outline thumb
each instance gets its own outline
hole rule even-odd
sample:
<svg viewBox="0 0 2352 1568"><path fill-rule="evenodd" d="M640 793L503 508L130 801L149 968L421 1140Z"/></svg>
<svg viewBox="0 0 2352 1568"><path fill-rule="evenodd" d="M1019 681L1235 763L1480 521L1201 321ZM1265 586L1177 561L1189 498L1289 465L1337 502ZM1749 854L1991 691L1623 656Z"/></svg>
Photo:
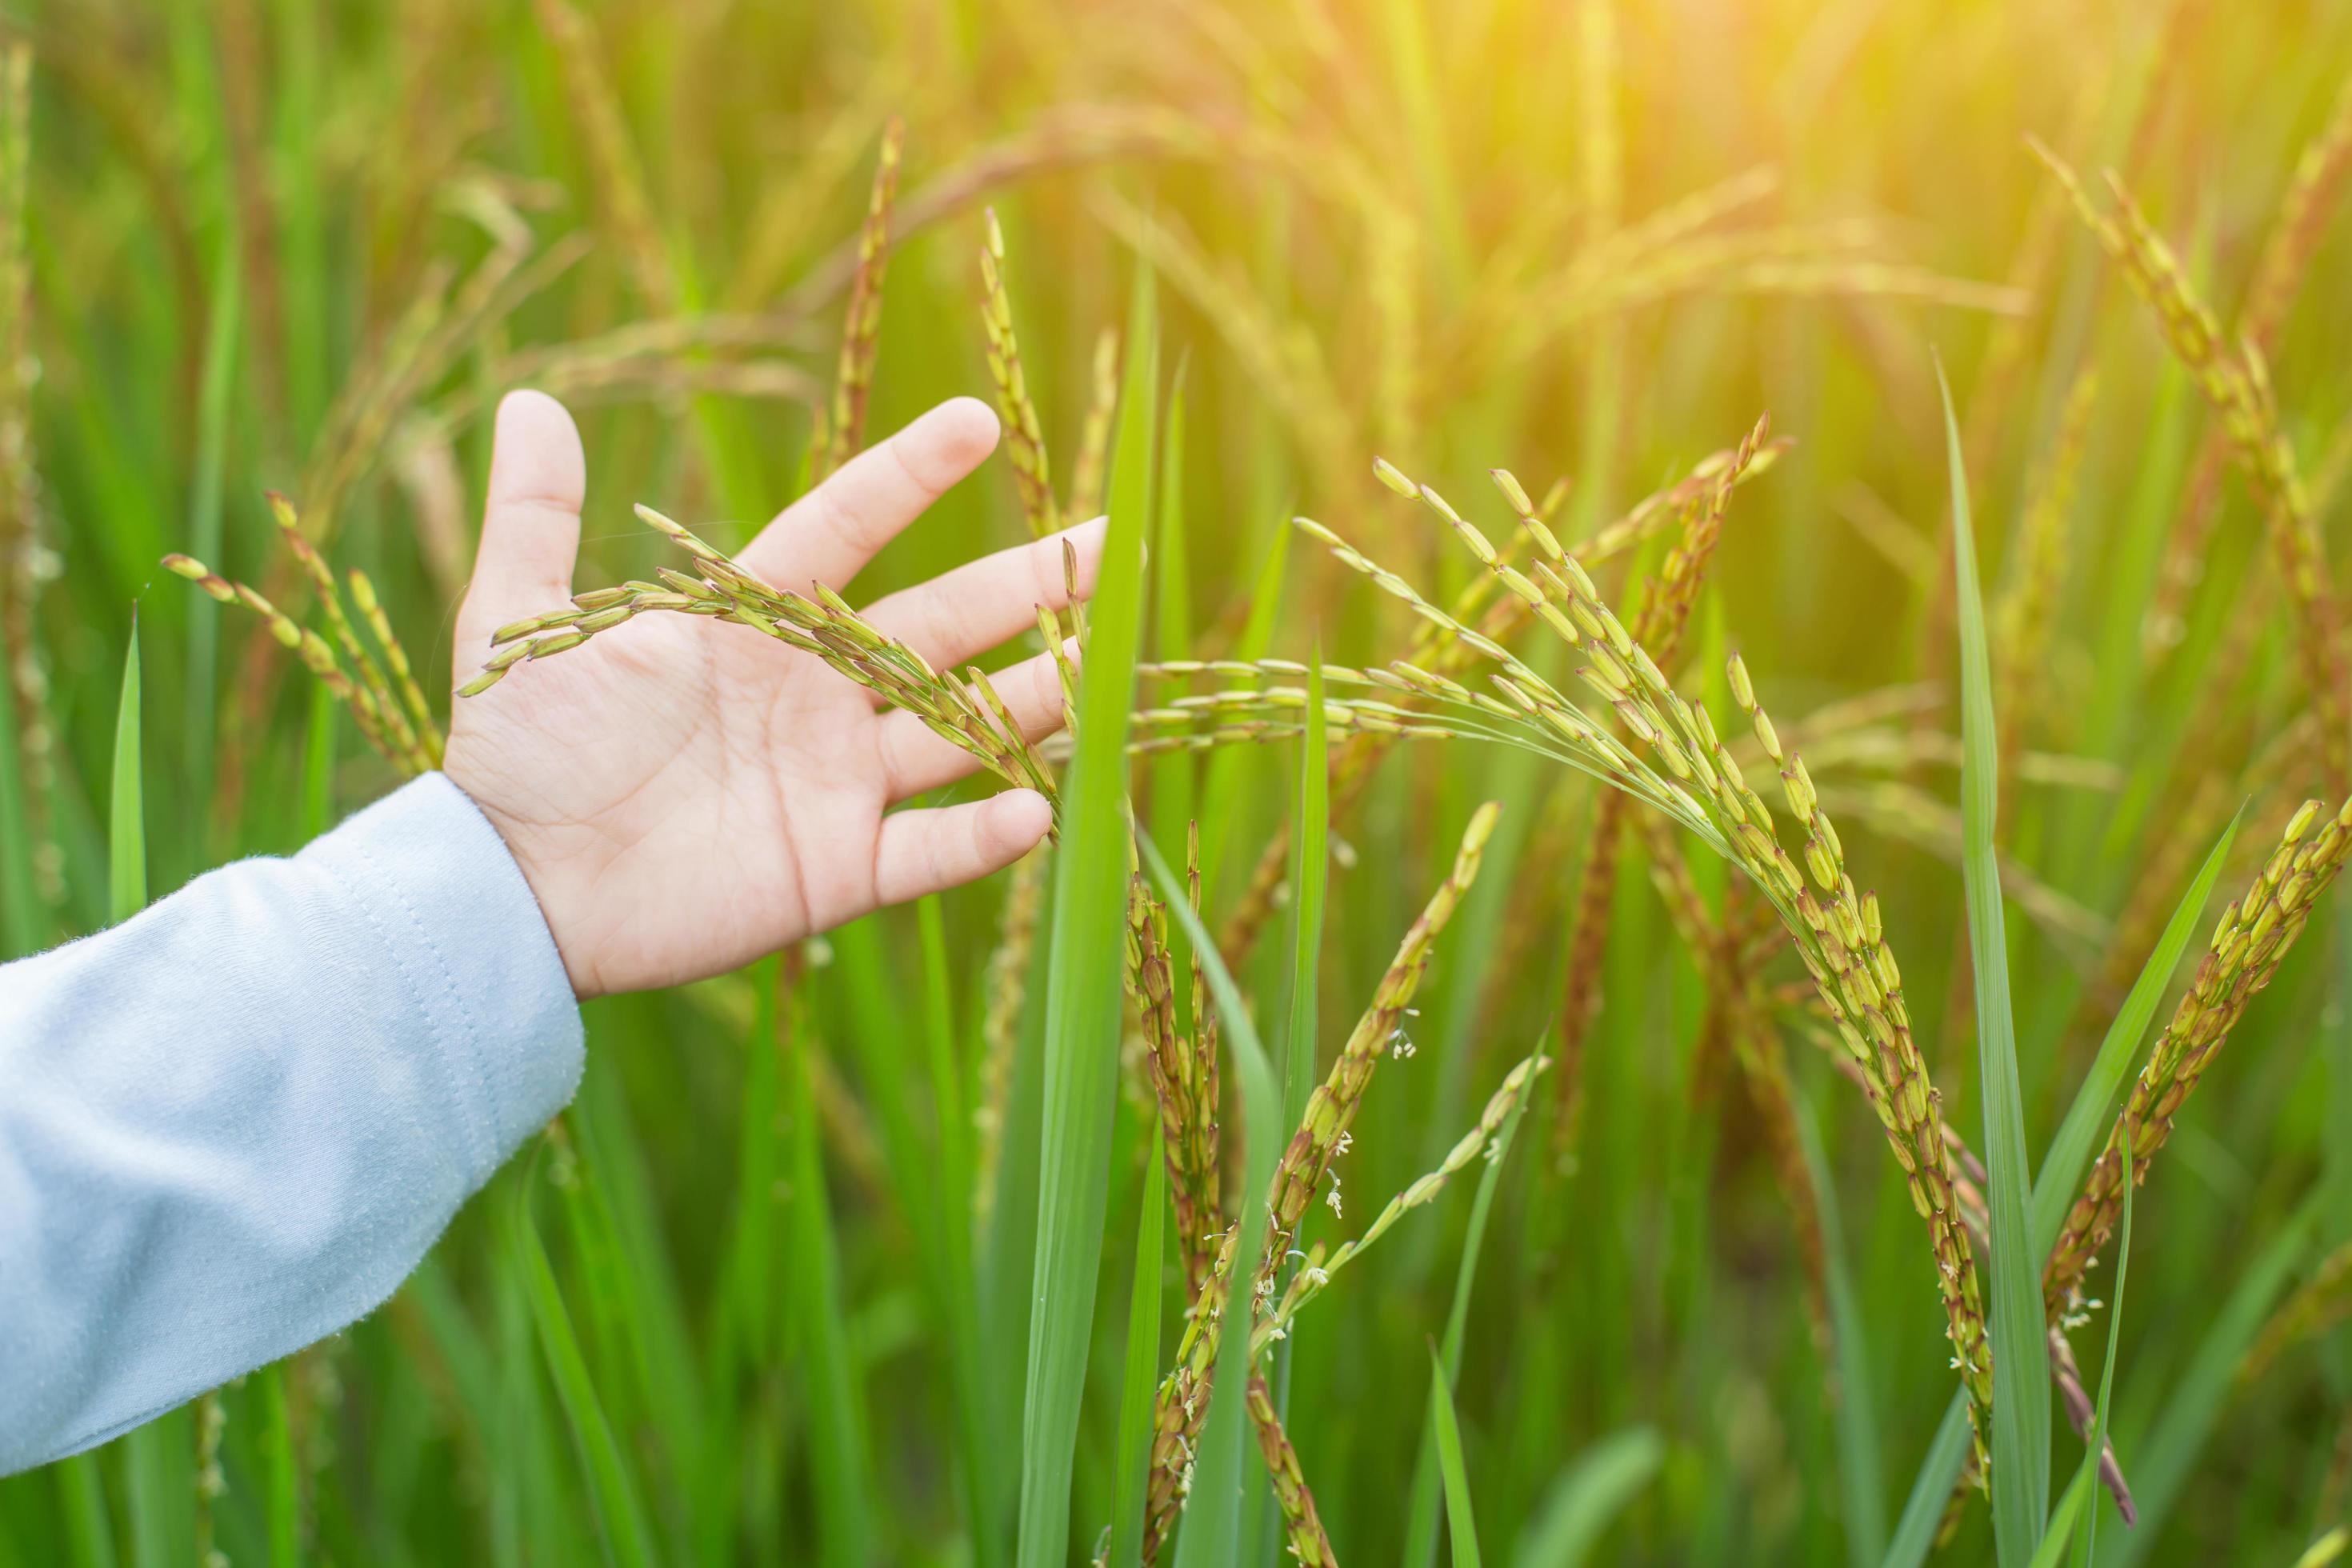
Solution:
<svg viewBox="0 0 2352 1568"><path fill-rule="evenodd" d="M584 457L578 431L563 405L543 393L525 389L506 395L497 412L484 520L471 582L457 619L456 670L467 673L488 650L488 638L499 626L528 616L562 608L570 594L580 534L585 480Z"/></svg>

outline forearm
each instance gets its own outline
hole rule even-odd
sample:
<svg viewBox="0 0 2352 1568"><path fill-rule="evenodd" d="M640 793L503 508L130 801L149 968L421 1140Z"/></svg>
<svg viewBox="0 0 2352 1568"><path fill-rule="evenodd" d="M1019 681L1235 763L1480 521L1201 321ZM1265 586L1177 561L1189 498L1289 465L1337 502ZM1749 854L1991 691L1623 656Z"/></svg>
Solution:
<svg viewBox="0 0 2352 1568"><path fill-rule="evenodd" d="M206 875L121 926L0 970L0 1474L84 1447L333 1331L379 1305L422 1258L460 1204L573 1092L582 1065L582 1029L563 967L530 890L495 831L457 788L437 773L417 781L288 859L247 859Z"/></svg>

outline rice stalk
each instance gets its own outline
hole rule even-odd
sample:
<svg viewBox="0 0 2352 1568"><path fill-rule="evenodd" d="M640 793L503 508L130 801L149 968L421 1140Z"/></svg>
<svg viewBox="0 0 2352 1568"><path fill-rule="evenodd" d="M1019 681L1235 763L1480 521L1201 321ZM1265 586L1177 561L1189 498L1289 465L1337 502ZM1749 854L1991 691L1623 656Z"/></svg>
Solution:
<svg viewBox="0 0 2352 1568"><path fill-rule="evenodd" d="M859 244L858 260L846 309L832 401L828 447L814 478L817 481L839 468L862 448L882 309L882 294L891 242L890 227L904 139L904 122L895 115L886 123Z"/></svg>
<svg viewBox="0 0 2352 1568"><path fill-rule="evenodd" d="M1251 1274L1244 1326L1256 1325L1300 1223L1340 1147L1378 1063L1405 1037L1401 1026L1437 938L1478 869L1479 855L1496 815L1491 805L1474 815L1451 871L1414 922L1326 1078L1310 1095L1306 1115L1276 1164L1265 1195L1263 1266ZM1155 1414L1151 1481L1146 1505L1143 1563L1155 1563L1191 1489L1191 1473L1218 1368L1240 1239L1230 1226L1209 1238L1216 1248L1213 1265L1196 1293L1173 1369L1160 1385ZM1293 1293L1316 1273L1311 1267L1293 1278ZM1253 1359L1266 1344L1253 1334L1249 1349Z"/></svg>
<svg viewBox="0 0 2352 1568"><path fill-rule="evenodd" d="M2238 321L2238 334L2255 353L2269 354L2324 235L2352 162L2352 79L2347 79L2326 124L2301 154L2257 262ZM2221 509L2221 479L2231 450L2231 437L2224 430L2212 432L2201 444L2170 529L2156 590L2144 616L2144 646L2151 654L2176 642L2183 632L2189 597L2200 578ZM2314 484L2314 515L2325 515L2318 485Z"/></svg>
<svg viewBox="0 0 2352 1568"><path fill-rule="evenodd" d="M478 697L523 662L567 652L644 613L667 612L707 616L750 627L822 660L832 669L908 711L1015 787L1034 788L1058 802L1053 776L1034 745L1002 716L1002 703L979 670L941 674L908 646L874 627L824 584L813 584L814 598L775 589L678 523L642 504L636 514L687 552L697 566L697 574L663 567L659 582L638 580L575 595L570 608L524 617L492 633L493 652L476 676L457 689L459 698Z"/></svg>
<svg viewBox="0 0 2352 1568"><path fill-rule="evenodd" d="M2277 1309L2240 1363L2237 1374L2241 1385L2255 1383L2291 1348L2323 1335L2352 1316L2352 1240L2338 1245L2316 1267L2309 1279Z"/></svg>
<svg viewBox="0 0 2352 1568"><path fill-rule="evenodd" d="M1591 831L1571 907L1568 969L1558 1021L1559 1070L1554 1086L1559 1110L1553 1122L1555 1152L1564 1163L1572 1159L1581 1119L1586 1041L1600 1005L1600 973L1630 798L1616 791L1604 791L1596 803ZM1670 551L1636 617L1631 635L1666 670L1675 667L1686 625L1719 538L1729 495L1769 433L1768 418L1753 428L1704 500L1688 503L1683 536ZM1506 495L1524 519L1538 519L1516 486L1505 486Z"/></svg>
<svg viewBox="0 0 2352 1568"><path fill-rule="evenodd" d="M1943 1139L1957 1169L1954 1186L1962 1218L1977 1248L1989 1250L1990 1235L1985 1194L1990 1179L1983 1165L1957 1131L1946 1123ZM2084 1384L2063 1324L2051 1324L2047 1331L2051 1380L2077 1436L2089 1440L2095 1406ZM1822 1016L1818 997L1808 996L1797 1004L1798 1012L1791 1021L1804 1037L1822 1052L1840 1074L1864 1088L1859 1072ZM2108 1435L2097 1473L2102 1485L2109 1491L2128 1523L2137 1514L2133 1496ZM1966 1487L1953 1500L1954 1508L1961 1507Z"/></svg>
<svg viewBox="0 0 2352 1568"><path fill-rule="evenodd" d="M822 116L821 122L792 138L795 156L778 177L764 181L744 226L745 237L719 300L727 310L748 310L772 297L803 256L809 235L821 224L827 202L848 179L876 142L891 115L890 105L907 98L908 84L900 71L878 68L868 76L851 103ZM855 271L855 252L851 252L847 270Z"/></svg>
<svg viewBox="0 0 2352 1568"><path fill-rule="evenodd" d="M1738 1063L1774 1175L1788 1205L1816 1349L1829 1361L1834 1352L1822 1225L1806 1163L1787 1059L1761 982L1761 958L1738 938L1735 908L1719 920L1707 908L1665 818L1646 813L1639 819L1654 882L1682 943L1702 971L1710 1000L1706 1033L1727 1040ZM1606 800L1626 799L1612 790Z"/></svg>
<svg viewBox="0 0 2352 1568"><path fill-rule="evenodd" d="M2309 801L2291 817L2277 846L2245 892L2221 917L2198 971L2137 1079L2112 1132L2066 1216L2043 1271L2044 1310L2053 1320L2076 1309L2082 1278L2115 1226L2126 1165L2134 1184L2144 1182L2149 1162L2169 1135L2174 1118L2254 995L2268 984L2343 862L2352 837L2352 798L2325 817L2318 801Z"/></svg>
<svg viewBox="0 0 2352 1568"><path fill-rule="evenodd" d="M364 577L354 574L352 600L370 619L403 681L404 690L396 694L391 680L358 637L331 572L315 546L303 536L296 509L286 498L272 491L267 499L283 544L307 577L337 645L368 695L372 710L399 750L413 757L422 757L425 769L437 765L440 742L420 692L412 707L405 697L416 690L405 660Z"/></svg>
<svg viewBox="0 0 2352 1568"><path fill-rule="evenodd" d="M1286 323L1238 269L1213 259L1190 232L1165 215L1149 217L1129 203L1105 196L1100 204L1108 225L1198 308L1223 338L1229 351L1245 366L1291 428L1322 492L1345 497L1360 491L1360 481L1349 454L1358 451L1357 426L1322 352L1310 337ZM1072 515L1088 515L1074 503Z"/></svg>
<svg viewBox="0 0 2352 1568"><path fill-rule="evenodd" d="M1874 903L1854 891L1833 825L1801 758L1785 748L1757 700L1745 665L1735 655L1728 669L1734 698L1780 777L1789 809L1808 831L1802 871L1773 835L1771 811L1748 785L1706 714L1682 698L1596 593L1583 567L1538 523L1527 526L1538 547L1534 577L1505 566L1486 536L1424 489L1423 500L1552 631L1591 660L1579 676L1665 771L1663 776L1610 735L1602 724L1495 640L1454 622L1405 582L1307 519L1299 525L1326 541L1339 559L1499 668L1489 679L1508 701L1478 697L1457 686L1441 694L1512 724L1517 733L1489 728L1491 738L1530 744L1664 811L1749 875L1780 914L1859 1065L1918 1214L1928 1226L1955 1362L1979 1419L1990 1409L1990 1368L1974 1256L1957 1211L1933 1086L1912 1036L1898 969L1883 938Z"/></svg>
<svg viewBox="0 0 2352 1568"><path fill-rule="evenodd" d="M2231 449L2265 516L2272 554L2291 598L2303 676L2320 717L2327 775L2333 791L2352 790L2352 694L2347 694L2341 618L2318 528L2272 395L2264 355L2251 341L2226 342L2212 312L2193 291L2164 238L2152 227L2120 179L2110 172L2105 182L2116 217L2095 206L2071 167L2037 142L2033 148L2065 190L2084 222L2155 311L2167 342L2221 418Z"/></svg>
<svg viewBox="0 0 2352 1568"><path fill-rule="evenodd" d="M1261 1351L1287 1336L1300 1310L1329 1287L1331 1279L1378 1242L1407 1213L1432 1202L1447 1183L1479 1158L1488 1156L1500 1131L1527 1096L1536 1078L1549 1067L1549 1058L1538 1053L1517 1063L1491 1096L1476 1122L1450 1148L1441 1163L1391 1198L1361 1234L1328 1251L1319 1242L1307 1251L1305 1265L1254 1329L1254 1346Z"/></svg>
<svg viewBox="0 0 2352 1568"><path fill-rule="evenodd" d="M1140 873L1131 879L1128 915L1128 963L1146 1044L1146 1058L1161 1129L1170 1201L1176 1223L1187 1300L1198 1297L1213 1262L1213 1238L1224 1224L1220 1201L1221 1166L1213 1041L1180 1027L1165 909L1158 904Z"/></svg>
<svg viewBox="0 0 2352 1568"><path fill-rule="evenodd" d="M2009 587L1993 612L1998 628L1998 709L2000 734L1999 755L2003 778L2012 778L2029 721L2048 700L2047 655L2053 637L2058 596L2070 563L2068 531L2099 377L2087 363L2076 374L2067 395L2055 436L2029 492L2030 499L2019 523Z"/></svg>
<svg viewBox="0 0 2352 1568"><path fill-rule="evenodd" d="M315 632L302 626L263 595L244 584L228 582L202 563L178 552L164 557L161 564L176 575L193 583L219 604L241 604L260 617L271 639L282 649L293 652L315 679L351 712L362 738L404 776L414 776L430 769L419 738L396 709L389 709L364 679L355 682L344 672L332 648Z"/></svg>
<svg viewBox="0 0 2352 1568"><path fill-rule="evenodd" d="M1116 328L1105 326L1097 336L1092 359L1090 400L1086 412L1063 515L1086 520L1101 513L1104 479L1120 377L1119 337Z"/></svg>
<svg viewBox="0 0 2352 1568"><path fill-rule="evenodd" d="M1020 353L1004 279L1005 251L1002 228L992 207L985 212L985 237L980 262L983 286L982 318L987 342L987 361L1006 440L1007 454L1032 538L1044 538L1060 530L1047 449Z"/></svg>
<svg viewBox="0 0 2352 1568"><path fill-rule="evenodd" d="M572 0L535 0L540 21L556 53L564 88L594 173L599 204L641 299L658 309L672 309L681 304L680 282L668 245L654 215L644 172L615 90L598 55L600 44L594 25Z"/></svg>
<svg viewBox="0 0 2352 1568"><path fill-rule="evenodd" d="M1433 678L1445 678L1475 665L1480 654L1454 637L1448 626L1473 626L1489 641L1507 640L1525 626L1532 612L1526 600L1502 587L1498 574L1474 574L1446 615L1416 622L1408 663ZM1588 570L1631 552L1682 517L1685 507L1711 493L1718 476L1731 469L1737 448L1724 448L1706 456L1679 482L1645 497L1597 531L1574 553ZM1255 868L1249 886L1220 933L1221 949L1239 962L1253 949L1275 902L1290 854L1287 826L1276 832ZM1410 734L1453 735L1426 729L1376 731L1350 742L1334 770L1331 808L1336 822L1359 800L1372 770L1397 736ZM1781 437L1756 449L1733 481L1745 483L1766 472L1794 443ZM1568 491L1558 482L1532 510L1547 535ZM1523 497L1525 489L1506 470L1496 470L1496 479ZM1396 689L1392 672L1366 673L1367 679ZM1380 463L1374 472L1386 482L1393 468ZM1507 561L1519 558L1515 539ZM1336 722L1344 728L1350 719L1344 711ZM1403 480L1406 496L1418 493Z"/></svg>
<svg viewBox="0 0 2352 1568"><path fill-rule="evenodd" d="M1278 1506L1286 1522L1289 1554L1307 1568L1336 1568L1337 1557L1320 1519L1312 1492L1305 1481L1299 1460L1275 1407L1273 1395L1263 1375L1253 1371L1247 1388L1248 1409Z"/></svg>

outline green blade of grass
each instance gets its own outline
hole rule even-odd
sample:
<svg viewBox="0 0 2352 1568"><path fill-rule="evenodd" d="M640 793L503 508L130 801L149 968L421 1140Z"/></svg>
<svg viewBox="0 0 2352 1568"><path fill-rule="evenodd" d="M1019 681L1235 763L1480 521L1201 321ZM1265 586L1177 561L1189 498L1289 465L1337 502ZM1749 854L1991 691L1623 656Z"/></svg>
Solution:
<svg viewBox="0 0 2352 1568"><path fill-rule="evenodd" d="M1049 944L1041 1159L1024 1406L1018 1559L1024 1568L1061 1568L1066 1558L1071 1479L1089 1348L1105 1211L1121 1022L1125 906L1129 866L1126 745L1139 635L1143 546L1151 502L1158 347L1150 276L1139 273L1127 341L1130 345L1114 448L1108 525L1079 693L1076 751L1066 783Z"/></svg>
<svg viewBox="0 0 2352 1568"><path fill-rule="evenodd" d="M2243 816L2242 805L2214 846L2173 912L2160 938L2111 1024L2072 1106L2046 1152L2034 1184L2032 1219L2034 1255L2046 1258L2055 1242L2084 1167L2112 1121L2114 1107L2146 1033L2180 958L2194 937L2204 909Z"/></svg>
<svg viewBox="0 0 2352 1568"><path fill-rule="evenodd" d="M299 1498L296 1457L291 1430L288 1384L290 1362L280 1361L257 1373L261 1385L264 1429L263 1448L266 1468L264 1489L265 1526L270 1568L295 1568L299 1560Z"/></svg>
<svg viewBox="0 0 2352 1568"><path fill-rule="evenodd" d="M566 1418L587 1474L589 1498L595 1521L614 1562L621 1568L648 1568L655 1561L635 1485L602 1405L551 1267L528 1208L532 1182L517 1182L509 1215L509 1243L520 1267L530 1311Z"/></svg>
<svg viewBox="0 0 2352 1568"><path fill-rule="evenodd" d="M303 843L324 832L332 821L333 784L341 709L324 682L310 682L302 776L300 820Z"/></svg>
<svg viewBox="0 0 2352 1568"><path fill-rule="evenodd" d="M147 900L146 855L142 780L141 640L134 612L124 663L113 744L110 821L110 921L121 922L143 907Z"/></svg>
<svg viewBox="0 0 2352 1568"><path fill-rule="evenodd" d="M971 1163L967 1086L955 1050L957 1026L944 917L939 897L921 900L918 907L925 973L928 1059L938 1134L937 1212L943 1310L947 1321L964 1488L976 1562L982 1568L994 1568L1003 1555L994 1460L987 1432L986 1370L981 1357L979 1283L975 1270L971 1201Z"/></svg>
<svg viewBox="0 0 2352 1568"><path fill-rule="evenodd" d="M808 1412L821 1560L831 1568L855 1568L870 1561L872 1512L857 1386L853 1374L853 1347L842 1298L839 1252L822 1156L810 1058L814 1046L801 988L788 972L780 984L781 1049L786 1053L785 1083L789 1104L792 1213L789 1232L792 1258L789 1313Z"/></svg>
<svg viewBox="0 0 2352 1568"><path fill-rule="evenodd" d="M1995 832L1998 795L1998 740L1992 708L1990 658L1958 424L1938 362L1949 461L1962 701L1964 878L1976 1004L1990 1240L1990 1328L1994 1381L1991 1487L1999 1560L2010 1565L2030 1563L2042 1534L2047 1512L2051 1433L2048 1359L2038 1267L2030 1221L2031 1176L2019 1080Z"/></svg>
<svg viewBox="0 0 2352 1568"><path fill-rule="evenodd" d="M1649 1427L1637 1427L1617 1432L1589 1446L1552 1483L1519 1540L1514 1557L1515 1568L1580 1568L1610 1524L1655 1477L1665 1458L1665 1443Z"/></svg>
<svg viewBox="0 0 2352 1568"><path fill-rule="evenodd" d="M129 1434L123 1441L131 1532L131 1561L141 1568L193 1563L196 1506L193 1424L185 1407L163 1415ZM147 892L142 773L142 662L135 611L126 651L115 730L110 811L109 859L110 919L118 924L145 906Z"/></svg>
<svg viewBox="0 0 2352 1568"><path fill-rule="evenodd" d="M1435 1345L1430 1347L1432 1385L1429 1405L1431 1423L1443 1481L1454 1568L1479 1568L1481 1560L1459 1432L1445 1367Z"/></svg>
<svg viewBox="0 0 2352 1568"><path fill-rule="evenodd" d="M1139 847L1171 910L1195 945L1222 1023L1229 1059L1240 1081L1244 1135L1241 1201L1232 1280L1255 1281L1264 1251L1268 1188L1283 1140L1275 1131L1277 1101L1273 1074L1245 1005L1177 878L1148 837ZM1177 1568L1229 1568L1239 1561L1250 1333L1229 1325L1221 1339L1208 1413L1198 1451L1176 1559Z"/></svg>
<svg viewBox="0 0 2352 1568"><path fill-rule="evenodd" d="M2087 1489L2095 1483L2095 1465L2078 1468L2053 1509L2047 1531L2033 1557L2031 1568L2058 1568L2067 1561L2067 1547L2081 1519Z"/></svg>
<svg viewBox="0 0 2352 1568"><path fill-rule="evenodd" d="M2046 1257L2058 1234L2082 1172L2112 1118L2112 1109L2174 970L2192 939L2242 816L2242 809L2215 845L2179 904L2114 1021L2034 1180L2032 1215L2034 1257ZM1925 1558L1966 1455L1964 1396L1956 1395L1915 1481L1900 1528L1884 1560L1889 1568L1916 1568Z"/></svg>
<svg viewBox="0 0 2352 1568"><path fill-rule="evenodd" d="M1920 1568L1932 1550L1948 1501L1970 1447L1970 1427L1965 1390L1953 1394L1914 1482L1884 1560L1885 1568Z"/></svg>
<svg viewBox="0 0 2352 1568"><path fill-rule="evenodd" d="M1847 1260L1843 1226L1830 1169L1810 1107L1801 1095L1791 1095L1791 1110L1819 1222L1838 1384L1834 1413L1839 1447L1840 1489L1850 1560L1864 1565L1882 1560L1889 1540L1885 1512L1880 1425L1872 1390L1871 1367L1865 1335L1867 1319L1858 1302Z"/></svg>
<svg viewBox="0 0 2352 1568"><path fill-rule="evenodd" d="M1117 1455L1109 1568L1132 1568L1140 1562L1148 1476L1157 1389L1164 1256L1165 1175L1165 1134L1155 1125L1138 1230L1137 1254L1129 1310Z"/></svg>
<svg viewBox="0 0 2352 1568"><path fill-rule="evenodd" d="M2097 1558L2103 1568L2133 1568L2164 1538L2163 1524L2195 1470L2200 1455L2233 1388L2236 1371L2245 1352L2308 1251L2326 1195L2319 1190L2299 1205L2294 1215L2238 1272L2227 1298L2184 1372L2168 1385L2161 1412L2143 1436L2131 1445L2133 1496L2140 1519L2131 1531L2111 1536Z"/></svg>
<svg viewBox="0 0 2352 1568"><path fill-rule="evenodd" d="M100 1462L95 1452L86 1452L61 1461L53 1468L58 1483L68 1562L76 1568L114 1568L118 1561Z"/></svg>
<svg viewBox="0 0 2352 1568"><path fill-rule="evenodd" d="M1439 1352L1443 1374L1442 1389L1449 1394L1459 1377L1469 1309L1485 1233L1506 1158L1530 1097L1524 1093L1516 1100L1495 1137L1475 1195L1454 1283L1451 1305ZM1434 1564L1436 1550L1436 1508L1439 1481L1433 1425L1425 1425L1413 1477L1403 1563L1423 1568ZM1433 1390L1433 1410L1437 1392Z"/></svg>

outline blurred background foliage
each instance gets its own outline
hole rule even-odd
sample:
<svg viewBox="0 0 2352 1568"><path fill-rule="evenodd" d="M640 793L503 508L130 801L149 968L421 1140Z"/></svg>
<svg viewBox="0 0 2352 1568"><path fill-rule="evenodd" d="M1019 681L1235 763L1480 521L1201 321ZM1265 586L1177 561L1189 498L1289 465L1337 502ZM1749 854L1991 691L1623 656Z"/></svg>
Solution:
<svg viewBox="0 0 2352 1568"><path fill-rule="evenodd" d="M2306 148L2340 142L2352 79L2352 11L2336 5L1912 0L17 0L0 31L30 47L23 349L1 419L17 773L41 847L16 949L103 923L105 802L121 653L135 609L145 646L149 879L157 895L231 856L287 849L391 784L266 637L163 576L185 549L256 584L283 571L262 492L295 496L322 548L366 569L436 693L469 559L490 408L533 384L580 414L591 459L583 586L660 563L659 543L628 517L644 501L738 540L794 492L830 382L876 149L894 116L906 126L872 425L958 393L989 394L978 263L991 205L1046 444L1070 473L1139 251L1160 279L1166 363L1182 362L1183 592L1149 647L1213 658L1265 602L1260 585L1289 514L1307 511L1434 589L1475 566L1411 505L1372 483L1375 453L1465 499L1485 468L1570 483L1559 531L1571 544L1735 443L1763 411L1794 445L1740 491L1688 647L1703 688L1736 647L1777 713L1821 712L1815 767L1850 824L1847 855L1883 902L1948 1116L1978 1124L1962 950L1946 477L1930 347L1959 395L2011 766L2003 801L2020 1055L2037 1149L2178 896L2242 800L2231 893L2306 795L2332 794L2258 506L2205 456L2214 422L2024 138L2088 170L2115 167L2225 321L2240 326L2273 256L2294 283L2262 344L2329 554L2352 465L2352 227L2329 185L2289 241L2280 227ZM189 1530L133 1460L0 1482L0 1561L595 1561L615 1555L584 1485L522 1237L533 1207L630 1487L662 1561L998 1561L960 1461L956 1373L929 1238L977 1193L937 1194L929 1037L976 1073L1004 879L836 933L780 1003L774 966L677 993L594 1004L589 1083L548 1147L517 1163L394 1301L349 1334L225 1393L219 1465ZM1534 1527L1604 1529L1601 1558L1655 1562L1874 1560L1954 1380L1917 1223L1877 1129L1818 1054L1791 1047L1843 1273L1843 1354L1809 1318L1808 1265L1706 994L1629 849L1613 900L1578 1132L1549 1092L1511 1159L1480 1270L1455 1403L1488 1551L1569 1562ZM2340 898L2258 1004L2161 1161L2138 1216L2116 1446L2141 1495L2141 1526L2102 1530L2102 1557L2292 1562L2345 1511L2352 1343L2303 1332L2240 1378L2252 1333L2352 1230L2352 964ZM1408 1062L1366 1104L1347 1192L1359 1217L1433 1163L1549 1023L1592 792L1518 755L1464 746L1402 749L1334 826L1326 1042L1343 1031L1482 800L1506 803L1486 876L1441 949ZM1296 1344L1289 1428L1340 1556L1387 1563L1397 1549L1466 1196L1412 1215L1382 1252L1335 1287ZM1088 1548L1109 1512L1131 1232L1149 1121L1123 1110L1073 1541ZM1407 618L1318 552L1296 548L1282 573L1272 652L1360 663L1402 651ZM861 581L859 599L1024 535L1003 461L950 495ZM1293 747L1234 753L1210 865L1213 912L1240 900L1259 850L1286 819ZM1989 1551L1981 1508L1949 1550Z"/></svg>

